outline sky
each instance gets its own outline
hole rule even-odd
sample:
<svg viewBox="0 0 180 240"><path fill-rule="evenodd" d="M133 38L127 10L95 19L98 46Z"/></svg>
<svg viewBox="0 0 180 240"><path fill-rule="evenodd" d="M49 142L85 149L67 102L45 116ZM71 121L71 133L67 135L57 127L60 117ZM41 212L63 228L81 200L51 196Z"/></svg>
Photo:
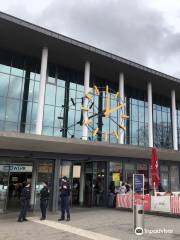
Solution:
<svg viewBox="0 0 180 240"><path fill-rule="evenodd" d="M0 0L0 10L9 14L57 32L107 51L170 75L180 78L180 0L29 0Z"/></svg>

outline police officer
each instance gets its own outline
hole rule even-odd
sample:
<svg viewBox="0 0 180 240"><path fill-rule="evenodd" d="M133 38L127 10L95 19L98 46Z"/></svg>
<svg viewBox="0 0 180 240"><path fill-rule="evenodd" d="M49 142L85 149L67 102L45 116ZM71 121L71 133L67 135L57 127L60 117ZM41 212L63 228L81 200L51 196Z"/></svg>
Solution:
<svg viewBox="0 0 180 240"><path fill-rule="evenodd" d="M65 219L65 211L67 215L67 217L66 221L70 221L70 217L69 204L70 188L70 186L67 180L67 178L65 175L62 179L62 182L60 188L61 205L61 218L57 220L60 221L66 220Z"/></svg>
<svg viewBox="0 0 180 240"><path fill-rule="evenodd" d="M27 209L28 211L31 196L30 185L29 183L25 183L25 186L21 192L20 198L20 202L21 206L20 212L18 220L18 222L29 221L26 219Z"/></svg>
<svg viewBox="0 0 180 240"><path fill-rule="evenodd" d="M43 182L43 187L40 192L40 207L42 215L43 216L39 219L41 220L45 220L46 218L46 212L48 204L49 197L49 193L48 184L45 182Z"/></svg>

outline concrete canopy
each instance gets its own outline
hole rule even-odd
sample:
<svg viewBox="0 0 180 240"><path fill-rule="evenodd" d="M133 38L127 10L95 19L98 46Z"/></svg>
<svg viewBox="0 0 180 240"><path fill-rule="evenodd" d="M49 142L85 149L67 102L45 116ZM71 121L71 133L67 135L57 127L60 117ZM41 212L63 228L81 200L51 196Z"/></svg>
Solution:
<svg viewBox="0 0 180 240"><path fill-rule="evenodd" d="M55 137L43 136L28 134L17 133L7 132L0 132L0 149L9 150L18 150L34 152L36 151L41 152L47 153L68 154L80 155L93 156L116 157L122 158L123 157L145 159L151 159L151 148L147 148L128 145L112 144L101 142L86 141L74 139L70 139ZM160 160L180 161L180 151L177 151L160 149L158 151L158 156Z"/></svg>

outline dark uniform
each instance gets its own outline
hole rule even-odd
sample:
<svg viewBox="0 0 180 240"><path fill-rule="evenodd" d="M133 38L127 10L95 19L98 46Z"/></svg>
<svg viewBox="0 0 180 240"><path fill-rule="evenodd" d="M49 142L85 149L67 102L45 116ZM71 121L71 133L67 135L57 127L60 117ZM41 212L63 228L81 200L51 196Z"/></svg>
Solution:
<svg viewBox="0 0 180 240"><path fill-rule="evenodd" d="M49 190L47 186L44 186L40 192L40 206L42 215L41 220L45 220L46 218L46 212L48 204L49 196Z"/></svg>
<svg viewBox="0 0 180 240"><path fill-rule="evenodd" d="M71 220L70 219L69 201L70 190L70 186L68 182L67 181L67 180L63 181L62 182L60 188L61 205L61 218L58 220L60 221L65 219L65 211L67 215L67 221Z"/></svg>
<svg viewBox="0 0 180 240"><path fill-rule="evenodd" d="M19 222L26 221L27 221L26 217L27 211L28 210L31 196L30 188L27 184L26 188L25 186L21 192L20 199L21 208L18 220Z"/></svg>

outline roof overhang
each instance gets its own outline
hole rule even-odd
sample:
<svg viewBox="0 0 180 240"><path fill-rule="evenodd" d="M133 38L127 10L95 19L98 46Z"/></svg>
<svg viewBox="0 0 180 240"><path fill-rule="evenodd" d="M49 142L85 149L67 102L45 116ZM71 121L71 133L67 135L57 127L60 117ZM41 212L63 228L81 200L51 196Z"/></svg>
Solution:
<svg viewBox="0 0 180 240"><path fill-rule="evenodd" d="M70 139L55 137L44 136L28 134L17 133L9 132L0 132L0 149L5 150L14 150L18 151L20 150L24 151L37 152L47 153L66 154L76 155L97 156L127 158L151 159L151 148L147 148L134 146L130 145L110 144L102 142L85 141L81 140L74 139ZM158 154L160 160L180 161L180 151L167 150L159 149Z"/></svg>
<svg viewBox="0 0 180 240"><path fill-rule="evenodd" d="M24 55L27 55L41 59L41 49L45 46L47 46L49 50L49 61L66 67L74 68L83 72L84 70L84 62L88 59L91 63L91 70L93 74L103 79L109 79L110 81L118 83L118 75L120 71L124 72L127 85L137 87L146 90L147 82L151 80L153 84L153 91L162 95L170 96L170 89L177 89L176 97L180 100L180 80L136 63L112 54L75 40L27 22L4 13L0 12L0 27L1 31L0 48L12 50L20 53Z"/></svg>

